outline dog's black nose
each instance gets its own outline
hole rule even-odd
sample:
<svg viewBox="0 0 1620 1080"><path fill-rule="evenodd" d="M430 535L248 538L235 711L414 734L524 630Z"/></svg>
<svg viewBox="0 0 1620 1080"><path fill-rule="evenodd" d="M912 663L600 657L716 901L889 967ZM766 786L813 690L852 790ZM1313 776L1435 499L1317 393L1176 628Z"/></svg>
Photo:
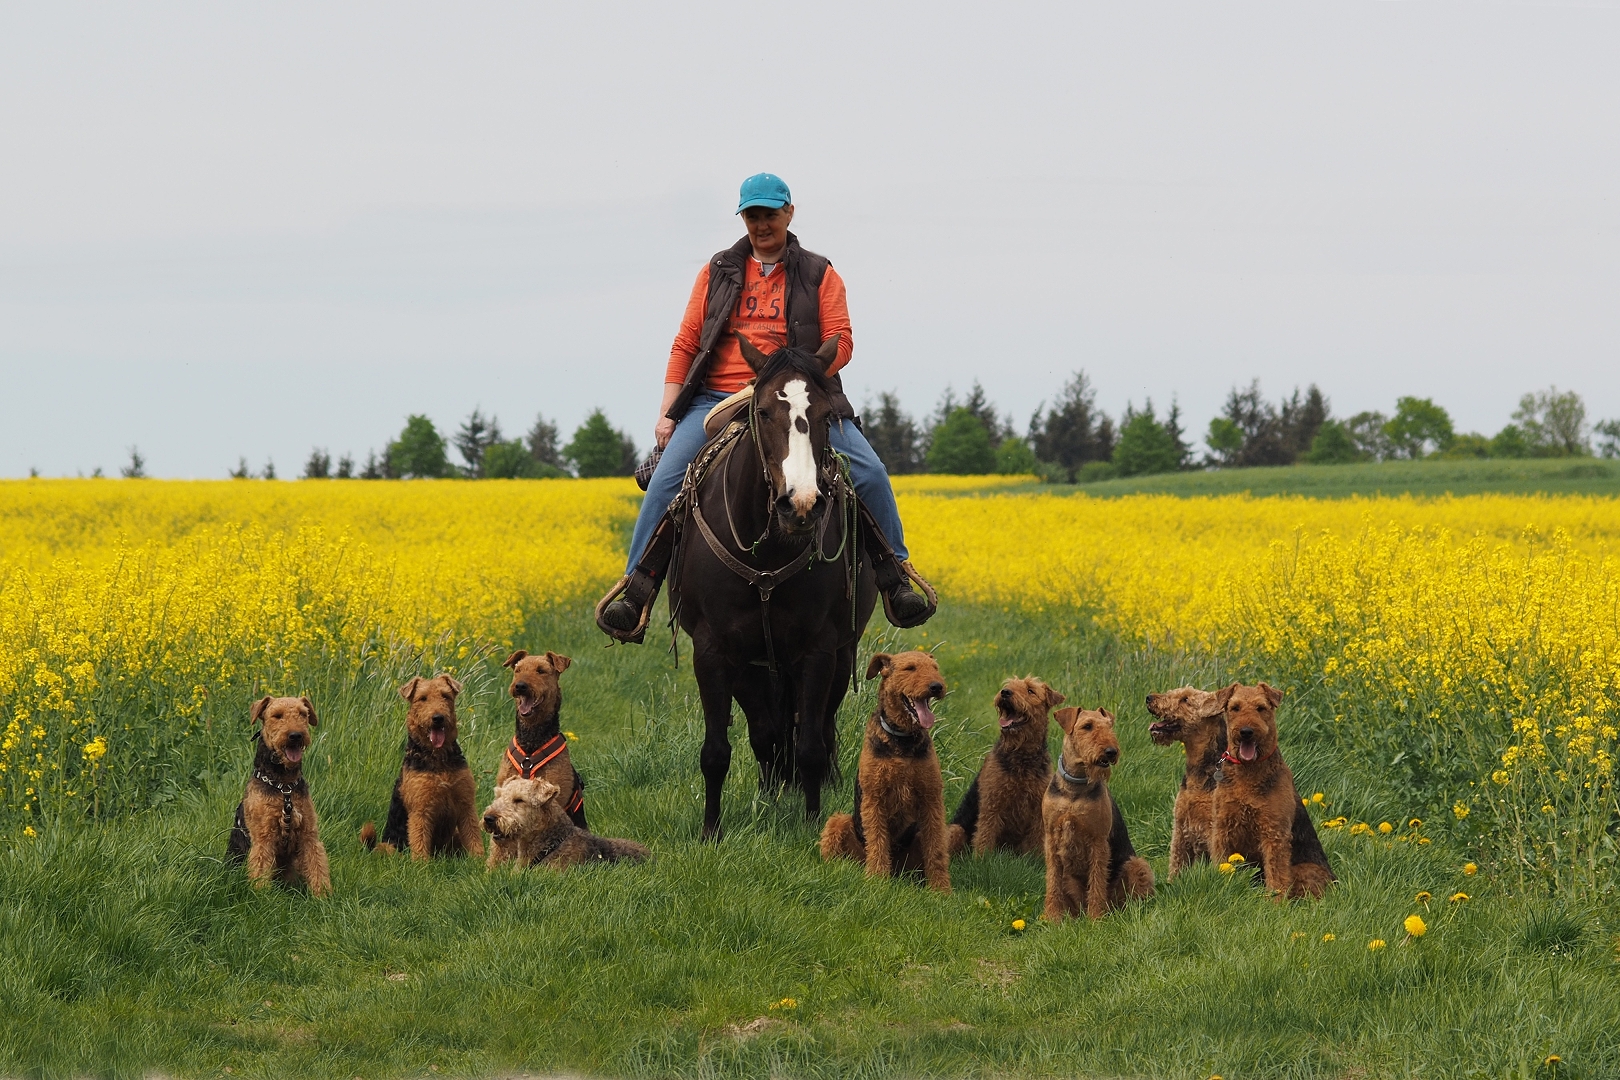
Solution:
<svg viewBox="0 0 1620 1080"><path fill-rule="evenodd" d="M1150 707L1151 707L1153 697L1152 693L1145 696L1145 704Z"/></svg>
<svg viewBox="0 0 1620 1080"><path fill-rule="evenodd" d="M295 749L301 746L306 738L302 732L294 732L289 734L286 741L289 748Z"/></svg>
<svg viewBox="0 0 1620 1080"><path fill-rule="evenodd" d="M1252 738L1254 734L1254 729L1247 727L1241 728L1239 733L1242 738Z"/></svg>
<svg viewBox="0 0 1620 1080"><path fill-rule="evenodd" d="M931 695L937 698L943 696L945 688L942 682L935 681L930 683L928 689Z"/></svg>
<svg viewBox="0 0 1620 1080"><path fill-rule="evenodd" d="M447 716L443 714L435 714L432 718L432 723L434 727L440 727L447 723Z"/></svg>
<svg viewBox="0 0 1620 1080"><path fill-rule="evenodd" d="M497 820L494 815L486 815L483 819L483 824L486 830L493 831L497 823Z"/></svg>
<svg viewBox="0 0 1620 1080"><path fill-rule="evenodd" d="M1013 696L1011 691L1009 689L1003 688L998 695L1001 700L1011 700Z"/></svg>
<svg viewBox="0 0 1620 1080"><path fill-rule="evenodd" d="M1118 749L1110 747L1104 750L1101 756L1102 763L1106 765L1111 765L1117 761L1119 753Z"/></svg>

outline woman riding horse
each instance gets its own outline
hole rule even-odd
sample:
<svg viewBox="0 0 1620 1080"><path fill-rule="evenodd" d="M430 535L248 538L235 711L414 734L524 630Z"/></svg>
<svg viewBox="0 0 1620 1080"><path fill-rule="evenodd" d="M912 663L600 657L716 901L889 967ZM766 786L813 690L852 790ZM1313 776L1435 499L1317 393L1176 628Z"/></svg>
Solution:
<svg viewBox="0 0 1620 1080"><path fill-rule="evenodd" d="M749 235L710 259L698 275L668 362L661 415L654 434L662 455L648 485L630 545L626 575L598 607L598 627L619 641L640 642L648 613L668 569L673 545L672 527L664 520L691 463L707 440L703 422L709 410L755 378L737 343L740 335L766 355L788 345L812 353L836 336L838 353L827 371L833 388L830 445L848 459L849 472L863 508L863 547L874 569L887 617L897 627L919 626L933 614L934 603L910 587L916 573L910 566L897 506L884 465L861 432L836 373L848 363L853 348L843 281L826 258L803 249L788 228L794 213L789 187L774 174L760 173L742 182L738 212L744 219Z"/></svg>

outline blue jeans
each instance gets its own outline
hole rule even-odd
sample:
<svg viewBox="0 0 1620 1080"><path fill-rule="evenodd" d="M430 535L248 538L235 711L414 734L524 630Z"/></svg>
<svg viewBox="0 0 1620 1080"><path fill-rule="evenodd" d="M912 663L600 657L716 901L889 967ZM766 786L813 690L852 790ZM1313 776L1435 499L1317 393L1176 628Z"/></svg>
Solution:
<svg viewBox="0 0 1620 1080"><path fill-rule="evenodd" d="M709 389L698 393L666 445L642 503L629 548L628 573L635 569L658 524L682 486L687 467L707 441L702 424L707 413L727 395ZM833 448L849 458L850 473L858 495L900 560L909 559L896 501L884 465L858 428L851 421L832 421L829 440Z"/></svg>

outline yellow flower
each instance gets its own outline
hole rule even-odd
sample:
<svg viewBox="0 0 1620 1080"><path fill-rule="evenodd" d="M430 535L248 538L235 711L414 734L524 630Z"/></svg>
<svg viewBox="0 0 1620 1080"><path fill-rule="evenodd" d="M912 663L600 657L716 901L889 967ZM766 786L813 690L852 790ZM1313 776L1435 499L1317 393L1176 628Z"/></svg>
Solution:
<svg viewBox="0 0 1620 1080"><path fill-rule="evenodd" d="M1329 828L1342 828L1347 822L1347 818L1340 816L1323 822L1324 827Z"/></svg>
<svg viewBox="0 0 1620 1080"><path fill-rule="evenodd" d="M37 832L32 825L26 825L22 831L23 835L26 837L33 838L37 836Z"/></svg>
<svg viewBox="0 0 1620 1080"><path fill-rule="evenodd" d="M1369 824L1362 822L1351 826L1349 831L1351 835L1372 835L1372 828Z"/></svg>
<svg viewBox="0 0 1620 1080"><path fill-rule="evenodd" d="M1561 1062L1560 1055L1553 1054L1546 1057L1543 1064L1546 1066L1555 1066Z"/></svg>
<svg viewBox="0 0 1620 1080"><path fill-rule="evenodd" d="M1026 921L1021 918L1012 920L1011 926L1014 931L1023 931L1026 927Z"/></svg>
<svg viewBox="0 0 1620 1080"><path fill-rule="evenodd" d="M1550 814L1554 812L1554 806L1549 803L1542 805L1541 810L1542 814Z"/></svg>
<svg viewBox="0 0 1620 1080"><path fill-rule="evenodd" d="M1462 868L1462 873L1466 876L1472 876L1476 874L1478 870L1477 865L1472 862L1466 862Z"/></svg>
<svg viewBox="0 0 1620 1080"><path fill-rule="evenodd" d="M1394 826L1388 821L1379 823L1378 830L1381 834L1387 835L1393 832Z"/></svg>
<svg viewBox="0 0 1620 1080"><path fill-rule="evenodd" d="M1235 868L1232 863L1223 861L1218 867L1219 872L1223 874L1229 874L1233 873Z"/></svg>
<svg viewBox="0 0 1620 1080"><path fill-rule="evenodd" d="M98 763L107 752L108 746L104 737L98 736L84 744L81 752L83 757L92 764Z"/></svg>
<svg viewBox="0 0 1620 1080"><path fill-rule="evenodd" d="M1290 941L1304 939L1308 935L1303 932L1292 932L1290 935Z"/></svg>
<svg viewBox="0 0 1620 1080"><path fill-rule="evenodd" d="M1465 819L1470 814L1470 808L1460 801L1453 805L1452 811L1455 817L1459 820Z"/></svg>
<svg viewBox="0 0 1620 1080"><path fill-rule="evenodd" d="M1316 792L1311 795L1310 800L1313 804L1322 805L1325 801L1324 793L1320 792Z"/></svg>
<svg viewBox="0 0 1620 1080"><path fill-rule="evenodd" d="M1428 837L1419 837L1416 842L1420 845L1428 845L1432 843L1432 840Z"/></svg>
<svg viewBox="0 0 1620 1080"><path fill-rule="evenodd" d="M1375 939L1368 942L1368 949L1371 951L1377 951L1386 947L1386 943L1384 939Z"/></svg>
<svg viewBox="0 0 1620 1080"><path fill-rule="evenodd" d="M578 737L574 732L570 731L563 732L566 740L571 741L577 741Z"/></svg>
<svg viewBox="0 0 1620 1080"><path fill-rule="evenodd" d="M1429 902L1432 898L1431 892L1425 891L1419 891L1415 897L1415 902L1425 904Z"/></svg>
<svg viewBox="0 0 1620 1080"><path fill-rule="evenodd" d="M1424 823L1422 819L1414 817L1409 820L1408 827L1412 829L1421 828Z"/></svg>
<svg viewBox="0 0 1620 1080"><path fill-rule="evenodd" d="M1321 941L1325 943L1336 941L1336 935L1330 932L1322 935Z"/></svg>
<svg viewBox="0 0 1620 1080"><path fill-rule="evenodd" d="M786 997L768 1006L768 1010L774 1011L779 1010L792 1010L797 1008L799 1003L794 998Z"/></svg>
<svg viewBox="0 0 1620 1080"><path fill-rule="evenodd" d="M1233 864L1241 864L1246 861L1244 857L1241 853L1233 853L1227 857L1226 861Z"/></svg>
<svg viewBox="0 0 1620 1080"><path fill-rule="evenodd" d="M1420 938L1426 934L1427 930L1426 922L1419 916L1414 914L1408 916L1403 923L1404 928L1411 937Z"/></svg>
<svg viewBox="0 0 1620 1080"><path fill-rule="evenodd" d="M1307 808L1310 806L1310 802L1308 798L1302 797L1301 802L1302 806Z"/></svg>
<svg viewBox="0 0 1620 1080"><path fill-rule="evenodd" d="M1453 903L1461 902L1470 900L1471 898L1467 893L1459 891L1450 895L1449 901Z"/></svg>

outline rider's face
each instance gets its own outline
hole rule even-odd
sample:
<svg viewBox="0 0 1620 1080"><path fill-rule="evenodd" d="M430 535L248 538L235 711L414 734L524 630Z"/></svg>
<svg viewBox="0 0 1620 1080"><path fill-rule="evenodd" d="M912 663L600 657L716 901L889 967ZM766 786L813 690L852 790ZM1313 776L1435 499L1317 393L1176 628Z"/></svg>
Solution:
<svg viewBox="0 0 1620 1080"><path fill-rule="evenodd" d="M790 204L781 208L750 207L744 210L742 214L755 254L767 261L774 261L774 257L779 255L786 245L788 228L793 217L794 207Z"/></svg>

